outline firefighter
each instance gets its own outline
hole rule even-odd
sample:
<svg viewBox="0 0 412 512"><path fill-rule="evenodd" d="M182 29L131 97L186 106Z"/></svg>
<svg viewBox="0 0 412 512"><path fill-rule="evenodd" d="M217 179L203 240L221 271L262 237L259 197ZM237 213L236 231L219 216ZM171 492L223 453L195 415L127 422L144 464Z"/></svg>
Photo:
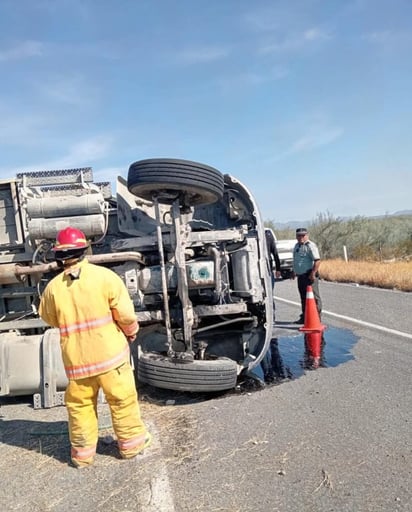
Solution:
<svg viewBox="0 0 412 512"><path fill-rule="evenodd" d="M120 456L127 459L135 456L151 443L151 437L141 418L133 371L130 364L129 344L134 341L139 328L134 308L126 287L120 277L109 269L89 263L85 254L89 245L82 231L68 226L59 232L53 249L56 259L63 271L50 281L41 298L39 313L43 320L51 326L59 328L63 362L69 382L65 394L65 403L68 413L72 464L78 468L91 465L94 461L98 436L97 402L99 389L103 390L111 412L113 426L117 439Z"/></svg>

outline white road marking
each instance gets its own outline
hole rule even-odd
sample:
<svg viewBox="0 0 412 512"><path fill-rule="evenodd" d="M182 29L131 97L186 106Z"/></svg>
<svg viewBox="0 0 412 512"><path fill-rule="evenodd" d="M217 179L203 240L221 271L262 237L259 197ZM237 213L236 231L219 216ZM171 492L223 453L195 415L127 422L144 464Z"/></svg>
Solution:
<svg viewBox="0 0 412 512"><path fill-rule="evenodd" d="M144 512L174 512L173 494L172 493L165 465L163 464L157 472L156 477L151 480L151 494L150 503L143 508Z"/></svg>
<svg viewBox="0 0 412 512"><path fill-rule="evenodd" d="M322 310L322 315L325 314L339 319L346 320L353 323L363 326L371 328L384 332L391 334L397 335L408 339L412 339L412 334L407 333L389 328L350 317L334 313L326 310ZM274 299L282 302L298 306L300 307L300 303L275 296Z"/></svg>
<svg viewBox="0 0 412 512"><path fill-rule="evenodd" d="M154 475L150 480L148 492L148 499L146 503L139 503L141 512L175 512L173 495L169 479L166 465L163 461L162 451L160 441L159 442L160 436L155 426L150 422L146 425L153 436L153 442L152 447L147 449L147 457L153 457L153 451L158 454L157 461L151 465L154 470ZM146 457L146 449L143 455L143 457Z"/></svg>

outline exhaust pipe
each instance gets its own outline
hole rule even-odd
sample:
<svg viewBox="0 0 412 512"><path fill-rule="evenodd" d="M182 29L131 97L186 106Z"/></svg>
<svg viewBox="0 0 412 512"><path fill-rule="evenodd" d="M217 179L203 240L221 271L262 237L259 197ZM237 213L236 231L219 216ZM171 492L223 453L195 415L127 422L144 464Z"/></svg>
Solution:
<svg viewBox="0 0 412 512"><path fill-rule="evenodd" d="M55 262L30 266L23 266L16 264L6 264L0 265L0 285L13 284L24 282L29 275L41 275L49 272L58 271L61 267ZM121 252L97 255L90 255L86 257L90 263L101 264L105 264L127 261L133 261L144 264L144 259L141 253L132 251Z"/></svg>

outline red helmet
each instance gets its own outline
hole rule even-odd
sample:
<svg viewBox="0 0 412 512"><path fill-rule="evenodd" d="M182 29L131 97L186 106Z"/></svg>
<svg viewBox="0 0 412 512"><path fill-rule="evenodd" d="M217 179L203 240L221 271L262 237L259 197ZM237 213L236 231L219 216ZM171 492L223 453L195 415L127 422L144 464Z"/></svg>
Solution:
<svg viewBox="0 0 412 512"><path fill-rule="evenodd" d="M85 236L83 232L75 228L68 227L58 232L56 239L56 242L53 248L53 251L65 251L73 249L85 249L89 246Z"/></svg>

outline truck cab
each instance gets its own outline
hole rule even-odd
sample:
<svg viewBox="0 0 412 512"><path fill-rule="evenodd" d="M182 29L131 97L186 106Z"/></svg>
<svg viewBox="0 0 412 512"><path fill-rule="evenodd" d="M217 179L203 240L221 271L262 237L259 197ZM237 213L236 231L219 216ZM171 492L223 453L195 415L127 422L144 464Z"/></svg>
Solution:
<svg viewBox="0 0 412 512"><path fill-rule="evenodd" d="M281 267L281 275L283 279L288 279L292 276L293 268L293 251L296 244L296 239L284 239L282 240L277 240L276 244L279 256Z"/></svg>

